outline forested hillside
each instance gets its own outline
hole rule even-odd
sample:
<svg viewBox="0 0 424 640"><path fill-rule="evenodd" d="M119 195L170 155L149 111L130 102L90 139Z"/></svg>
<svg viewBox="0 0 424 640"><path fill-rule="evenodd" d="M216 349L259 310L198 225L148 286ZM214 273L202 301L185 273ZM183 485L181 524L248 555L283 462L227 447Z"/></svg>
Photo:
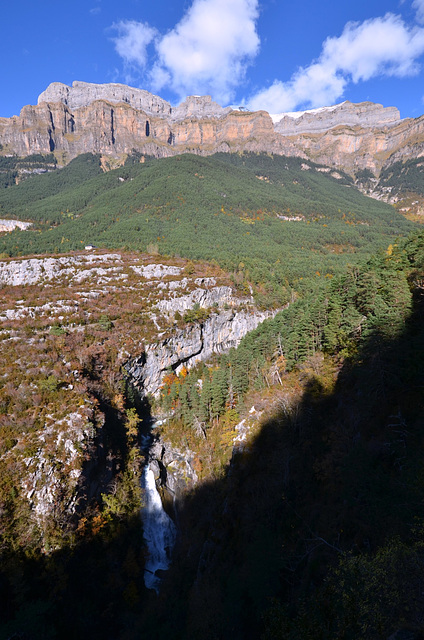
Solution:
<svg viewBox="0 0 424 640"><path fill-rule="evenodd" d="M34 221L34 227L26 233L14 232L0 239L0 252L9 255L76 250L89 243L102 247L137 249L165 255L180 255L193 259L215 260L226 269L234 271L241 285L246 281L256 284L266 298L266 304L282 304L291 298L291 289L302 287L302 279L332 277L342 265L368 256L379 247L387 247L395 237L408 233L413 226L391 207L366 197L357 191L349 177L295 158L225 154L204 158L189 155L140 163L137 156L130 157L124 167L103 174L98 157L87 154L77 158L66 167L53 173L29 178L22 183L0 191L0 217Z"/></svg>

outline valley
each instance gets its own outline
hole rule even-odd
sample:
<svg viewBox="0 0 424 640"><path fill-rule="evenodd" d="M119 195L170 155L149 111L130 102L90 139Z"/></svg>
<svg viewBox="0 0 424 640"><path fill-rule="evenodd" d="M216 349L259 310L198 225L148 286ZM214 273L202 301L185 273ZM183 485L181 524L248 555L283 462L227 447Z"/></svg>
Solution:
<svg viewBox="0 0 424 640"><path fill-rule="evenodd" d="M396 108L347 103L295 116L225 110L207 97L191 96L177 108L149 93L122 85L52 84L34 107L24 107L20 117L0 120L0 467L1 637L34 640L57 637L222 639L391 638L405 630L416 640L423 629L421 579L423 566L422 397L424 238L421 225L424 188L419 134L422 119L401 121ZM157 527L139 515L150 483L160 494L169 566L153 560L142 534ZM346 134L356 139L354 152L337 146Z"/></svg>

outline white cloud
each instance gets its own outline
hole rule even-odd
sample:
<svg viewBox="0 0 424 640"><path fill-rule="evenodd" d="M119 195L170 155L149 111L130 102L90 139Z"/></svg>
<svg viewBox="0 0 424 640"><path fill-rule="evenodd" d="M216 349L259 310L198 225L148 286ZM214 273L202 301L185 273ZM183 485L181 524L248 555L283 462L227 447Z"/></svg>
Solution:
<svg viewBox="0 0 424 640"><path fill-rule="evenodd" d="M120 21L122 22L112 24L112 28L118 32L118 36L112 39L115 44L115 48L117 52L123 59L126 64L136 66L143 68L147 63L147 47L154 39L157 33L155 29L144 23L135 21Z"/></svg>
<svg viewBox="0 0 424 640"><path fill-rule="evenodd" d="M273 113L293 110L301 106L313 107L332 104L343 95L344 90L349 82L357 83L378 76L392 76L403 77L417 73L419 69L417 60L424 52L424 29L419 27L409 28L400 17L392 14L358 23L351 22L346 25L341 36L329 38L324 42L320 57L307 67L299 69L288 82L275 81L271 87L262 90L249 100L249 106L254 109L265 109ZM424 9L424 0L415 0L415 4L420 4Z"/></svg>
<svg viewBox="0 0 424 640"><path fill-rule="evenodd" d="M235 89L245 76L246 69L259 50L260 41L256 29L256 21L258 17L258 0L194 0L191 6L178 24L165 35L160 35L146 23L132 21L127 21L112 25L118 32L118 37L114 38L116 50L127 64L144 68L147 63L147 46L154 40L156 54L150 65L149 81L151 89L158 91L166 85L182 98L192 93L198 94L211 93L216 100L226 103L232 99Z"/></svg>
<svg viewBox="0 0 424 640"><path fill-rule="evenodd" d="M259 51L260 41L256 28L259 14L259 0L193 0L182 19L166 34L161 34L147 23L135 21L122 21L111 26L118 34L113 40L117 52L125 62L126 82L134 81L134 75L142 75L145 87L158 93L165 87L182 99L191 94L211 94L220 104L229 104L234 98L236 88L242 84L248 68ZM265 109L272 113L333 104L341 99L349 83L359 83L373 78L390 76L403 77L417 74L420 68L419 59L424 53L424 0L412 0L412 6L416 13L416 23L412 26L405 23L401 16L391 13L361 22L348 22L340 36L327 38L322 45L321 55L307 66L298 69L288 81L276 79L272 85L262 89L244 103L253 109Z"/></svg>
<svg viewBox="0 0 424 640"><path fill-rule="evenodd" d="M248 65L258 52L260 43L256 28L256 20L258 16L258 0L195 0L187 13L175 27L159 41L157 46L158 60L152 72L153 86L158 90L166 83L170 82L173 89L181 97L191 93L212 93L215 98L225 103L232 98L234 89L243 78Z"/></svg>
<svg viewBox="0 0 424 640"><path fill-rule="evenodd" d="M422 23L424 22L424 0L414 0L412 4L412 6L416 11L416 16L418 21Z"/></svg>

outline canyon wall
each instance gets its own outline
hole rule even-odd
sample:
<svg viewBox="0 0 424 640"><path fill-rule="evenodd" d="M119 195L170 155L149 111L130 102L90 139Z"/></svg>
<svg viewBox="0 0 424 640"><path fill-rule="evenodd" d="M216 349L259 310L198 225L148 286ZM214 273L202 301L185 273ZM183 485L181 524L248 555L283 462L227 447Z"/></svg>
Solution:
<svg viewBox="0 0 424 640"><path fill-rule="evenodd" d="M140 391L142 395L149 394L155 395L159 392L165 373L171 369L177 371L183 365L189 368L198 362L205 360L215 353L222 353L238 345L243 336L257 327L260 322L274 315L274 312L262 312L252 309L247 311L243 310L238 311L231 309L215 313L202 323L193 323L186 328L175 331L172 336L153 344L147 345L145 353L127 363L125 368L132 382Z"/></svg>

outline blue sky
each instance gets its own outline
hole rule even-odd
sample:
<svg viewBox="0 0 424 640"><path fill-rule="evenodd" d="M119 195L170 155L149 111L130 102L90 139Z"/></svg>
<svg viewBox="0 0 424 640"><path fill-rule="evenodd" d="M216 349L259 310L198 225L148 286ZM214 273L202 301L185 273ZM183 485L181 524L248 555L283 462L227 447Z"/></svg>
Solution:
<svg viewBox="0 0 424 640"><path fill-rule="evenodd" d="M221 104L243 105L256 109L263 108L272 113L324 106L347 100L358 102L368 100L399 108L403 117L417 117L424 113L424 0L357 0L353 3L330 0L305 0L295 3L282 0L124 0L75 0L71 3L49 0L16 0L3 5L0 29L1 79L0 116L9 117L20 112L22 106L36 103L39 94L53 81L70 84L75 80L98 83L119 82L149 90L177 105L188 94L210 94Z"/></svg>

